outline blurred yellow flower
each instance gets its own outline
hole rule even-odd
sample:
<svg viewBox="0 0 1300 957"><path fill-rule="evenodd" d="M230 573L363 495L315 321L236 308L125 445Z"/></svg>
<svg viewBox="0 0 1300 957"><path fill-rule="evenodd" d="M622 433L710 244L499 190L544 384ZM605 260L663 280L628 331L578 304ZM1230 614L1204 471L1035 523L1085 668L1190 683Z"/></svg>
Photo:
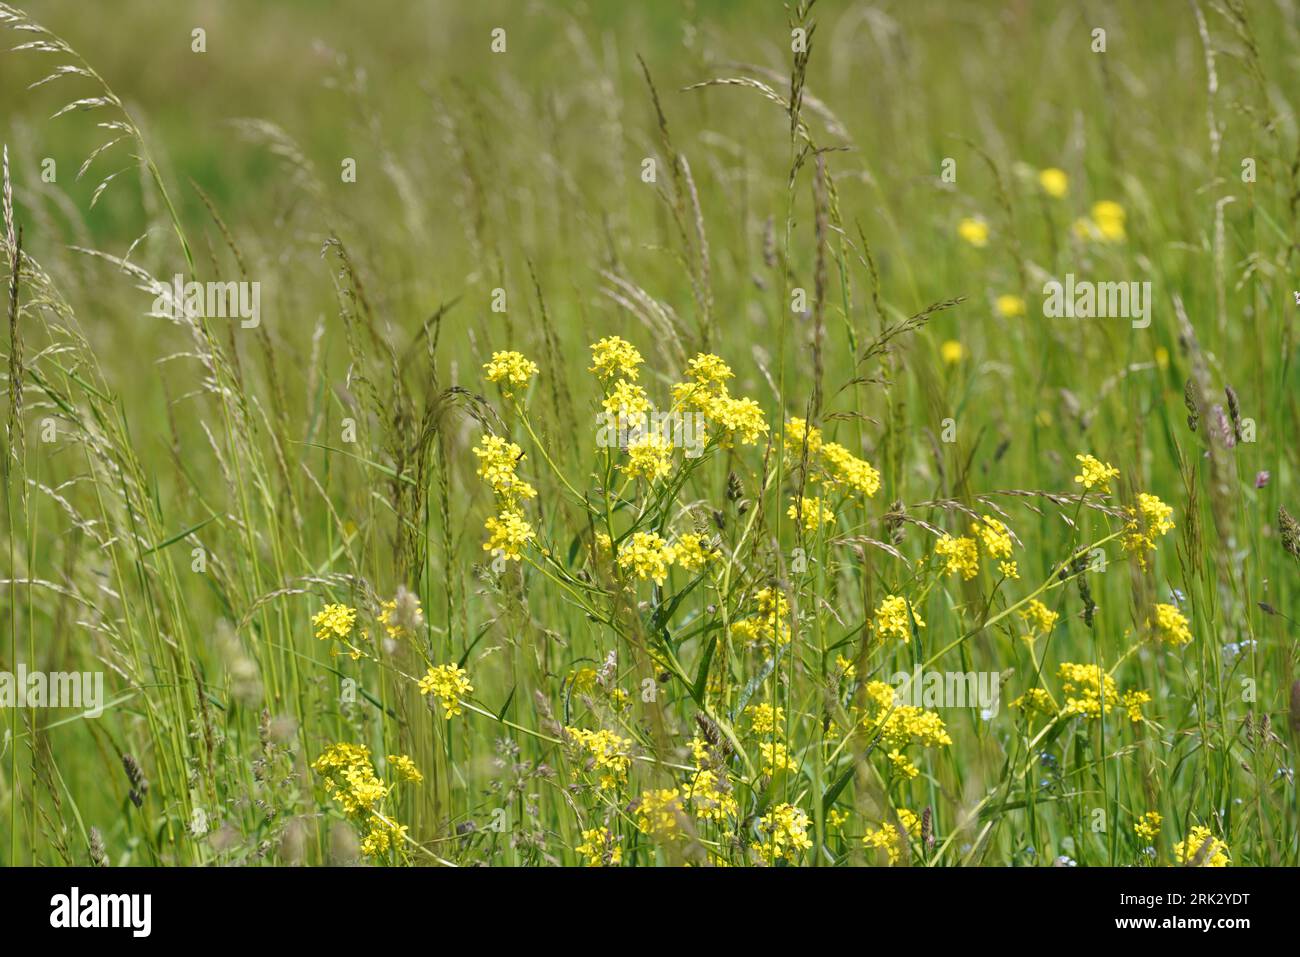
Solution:
<svg viewBox="0 0 1300 957"><path fill-rule="evenodd" d="M951 365L960 362L964 356L964 347L958 340L947 340L940 346L940 354L943 361L947 364Z"/></svg>
<svg viewBox="0 0 1300 957"><path fill-rule="evenodd" d="M1126 239L1125 220L1125 212L1120 204L1110 200L1103 200L1093 204L1091 208L1091 218L1085 217L1076 219L1072 229L1079 238L1103 242L1122 242Z"/></svg>
<svg viewBox="0 0 1300 957"><path fill-rule="evenodd" d="M1040 170L1038 174L1038 181L1044 192L1053 198L1063 198L1068 192L1068 176L1064 171L1058 168L1053 167Z"/></svg>
<svg viewBox="0 0 1300 957"><path fill-rule="evenodd" d="M962 219L958 225L958 233L961 238L973 246L981 248L987 245L989 230L987 223L980 219L968 217Z"/></svg>
<svg viewBox="0 0 1300 957"><path fill-rule="evenodd" d="M1004 294L997 297L996 302L996 310L1002 317L1009 318L1023 317L1026 313L1026 303L1022 297L1010 294Z"/></svg>

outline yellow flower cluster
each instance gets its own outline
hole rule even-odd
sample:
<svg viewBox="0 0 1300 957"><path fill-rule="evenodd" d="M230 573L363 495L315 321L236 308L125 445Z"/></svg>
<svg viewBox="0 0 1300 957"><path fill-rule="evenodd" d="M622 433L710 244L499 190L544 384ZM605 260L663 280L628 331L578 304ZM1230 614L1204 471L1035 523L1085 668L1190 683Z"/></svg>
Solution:
<svg viewBox="0 0 1300 957"><path fill-rule="evenodd" d="M809 497L791 497L791 504L787 511L787 517L797 521L801 519L804 530L809 533L816 532L822 524L835 522L835 515L831 510L823 505L821 498L814 496Z"/></svg>
<svg viewBox="0 0 1300 957"><path fill-rule="evenodd" d="M483 368L487 378L490 382L502 384L502 392L507 398L513 395L513 389L525 386L539 370L537 364L515 351L494 351L491 360Z"/></svg>
<svg viewBox="0 0 1300 957"><path fill-rule="evenodd" d="M369 830L361 842L360 847L362 853L368 856L376 856L386 853L391 847L400 847L405 838L408 828L390 819L377 815L372 815L369 821Z"/></svg>
<svg viewBox="0 0 1300 957"><path fill-rule="evenodd" d="M672 840L684 836L681 827L686 818L681 802L680 792L677 788L649 790L642 793L635 810L635 819L639 830L646 835L663 840Z"/></svg>
<svg viewBox="0 0 1300 957"><path fill-rule="evenodd" d="M865 689L867 697L876 707L876 713L866 720L869 725L880 731L884 746L891 749L900 749L910 744L916 744L925 747L951 746L952 741L941 718L935 713L916 706L897 703L895 687L884 681L871 681Z"/></svg>
<svg viewBox="0 0 1300 957"><path fill-rule="evenodd" d="M312 618L312 623L316 628L315 637L322 640L333 637L341 639L345 639L349 637L355 624L356 616L356 610L341 603L327 605Z"/></svg>
<svg viewBox="0 0 1300 957"><path fill-rule="evenodd" d="M874 628L878 636L883 639L893 635L899 638L905 643L910 643L912 633L911 622L915 621L917 629L927 627L916 609L902 596L890 595L881 601L875 612Z"/></svg>
<svg viewBox="0 0 1300 957"><path fill-rule="evenodd" d="M418 685L420 693L425 695L432 694L436 697L444 710L444 718L448 719L463 714L459 698L473 691L467 672L456 664L443 664L428 668L426 675L419 680Z"/></svg>
<svg viewBox="0 0 1300 957"><path fill-rule="evenodd" d="M1049 633L1059 620L1059 614L1047 607L1044 603L1037 599L1032 599L1025 608L1019 611L1018 615L1025 621L1031 632L1031 637Z"/></svg>
<svg viewBox="0 0 1300 957"><path fill-rule="evenodd" d="M979 541L986 555L993 559L1004 558L1009 558L1012 552L1013 542L1007 526L999 520L985 514L978 522L972 523L971 532Z"/></svg>
<svg viewBox="0 0 1300 957"><path fill-rule="evenodd" d="M765 741L759 743L760 759L760 769L763 774L771 777L782 771L789 770L795 770L796 766L785 745L775 741Z"/></svg>
<svg viewBox="0 0 1300 957"><path fill-rule="evenodd" d="M898 808L897 813L899 821L908 835L914 838L920 838L922 823L921 818L908 808Z"/></svg>
<svg viewBox="0 0 1300 957"><path fill-rule="evenodd" d="M1157 811L1148 811L1138 818L1134 825L1134 830L1137 836L1142 840L1152 844L1157 840L1163 818Z"/></svg>
<svg viewBox="0 0 1300 957"><path fill-rule="evenodd" d="M1170 604L1158 603L1154 607L1153 625L1159 639L1170 645L1177 647L1190 643L1193 637L1190 631L1188 620L1176 606Z"/></svg>
<svg viewBox="0 0 1300 957"><path fill-rule="evenodd" d="M1083 485L1089 491L1096 485L1103 493L1111 493L1110 480L1119 476L1119 470L1108 463L1104 463L1090 454L1081 453L1076 455L1076 459L1080 464L1080 473L1074 477L1074 483Z"/></svg>
<svg viewBox="0 0 1300 957"><path fill-rule="evenodd" d="M675 564L686 572L695 572L703 568L714 555L714 551L707 536L693 533L679 535L673 545L673 556Z"/></svg>
<svg viewBox="0 0 1300 957"><path fill-rule="evenodd" d="M423 783L423 776L409 756L404 754L400 755L389 754L386 759L401 779L413 783Z"/></svg>
<svg viewBox="0 0 1300 957"><path fill-rule="evenodd" d="M490 516L485 523L485 528L489 535L488 539L483 545L484 550L508 560L519 561L522 557L522 550L534 537L534 532L521 511L506 509L497 516Z"/></svg>
<svg viewBox="0 0 1300 957"><path fill-rule="evenodd" d="M823 485L828 492L844 490L872 497L879 491L881 480L880 473L867 461L854 455L841 444L824 441L821 430L799 418L790 418L786 427L786 440L793 464L803 461L805 449L809 458L810 477Z"/></svg>
<svg viewBox="0 0 1300 957"><path fill-rule="evenodd" d="M1073 227L1075 233L1078 238L1108 243L1116 243L1124 241L1126 237L1125 221L1127 216L1122 206L1113 200L1102 200L1092 204L1090 217L1082 217L1076 220Z"/></svg>
<svg viewBox="0 0 1300 957"><path fill-rule="evenodd" d="M601 380L609 380L617 375L635 381L638 376L638 368L643 362L642 356L632 344L617 336L602 337L590 346L593 364L588 371L595 373Z"/></svg>
<svg viewBox="0 0 1300 957"><path fill-rule="evenodd" d="M384 628L389 638L396 640L411 634L411 627L420 627L424 622L420 599L404 589L399 589L398 598L382 601L379 622ZM398 600L402 601L402 606L399 610Z"/></svg>
<svg viewBox="0 0 1300 957"><path fill-rule="evenodd" d="M689 573L699 572L718 554L707 536L695 533L684 533L670 543L656 532L637 532L619 545L617 561L621 568L631 570L640 581L649 579L662 586L670 567L675 565ZM607 533L597 532L595 538L600 553L608 554L612 543Z"/></svg>
<svg viewBox="0 0 1300 957"><path fill-rule="evenodd" d="M901 856L902 848L902 837L896 828L887 824L877 828L868 828L862 839L863 845L867 848L885 854L889 865L897 863Z"/></svg>
<svg viewBox="0 0 1300 957"><path fill-rule="evenodd" d="M375 773L368 747L338 742L329 746L311 765L312 769L323 776L326 793L340 805L347 816L367 831L360 844L361 853L373 857L387 852L390 848L399 847L405 839L407 827L394 821L383 812L382 801L391 790ZM408 756L389 755L389 760L403 779L417 783L423 780Z"/></svg>
<svg viewBox="0 0 1300 957"><path fill-rule="evenodd" d="M757 614L731 624L731 633L743 644L749 645L761 642L768 642L780 647L790 643L789 604L780 589L770 586L762 589L755 596Z"/></svg>
<svg viewBox="0 0 1300 957"><path fill-rule="evenodd" d="M737 437L744 444L756 444L769 430L763 411L754 399L731 397L726 381L735 375L724 361L716 355L702 353L689 360L685 375L688 380L672 386L673 401L678 407L702 413L706 421L721 430L720 445L729 448Z"/></svg>
<svg viewBox="0 0 1300 957"><path fill-rule="evenodd" d="M1194 825L1186 840L1177 842L1174 849L1176 861L1182 865L1193 864L1204 867L1225 867L1230 865L1229 850L1226 843L1214 836L1209 829L1201 825Z"/></svg>
<svg viewBox="0 0 1300 957"><path fill-rule="evenodd" d="M1029 714L1036 712L1047 715L1056 713L1050 695L1044 688L1032 688L1011 702L1011 707Z"/></svg>
<svg viewBox="0 0 1300 957"><path fill-rule="evenodd" d="M995 299L995 307L999 315L1004 318L1018 318L1026 315L1026 304L1024 299L1020 296L1012 294L1002 294Z"/></svg>
<svg viewBox="0 0 1300 957"><path fill-rule="evenodd" d="M1068 176L1064 171L1058 168L1051 167L1040 170L1038 174L1038 182L1045 193L1052 198L1059 199L1064 197L1068 191Z"/></svg>
<svg viewBox="0 0 1300 957"><path fill-rule="evenodd" d="M576 846L575 851L583 857L585 866L595 867L620 865L622 861L622 848L618 845L617 840L607 827L602 827L582 830L583 843Z"/></svg>
<svg viewBox="0 0 1300 957"><path fill-rule="evenodd" d="M784 711L781 707L770 704L759 704L746 707L744 713L750 722L750 726L755 733L768 736L784 726L785 718Z"/></svg>
<svg viewBox="0 0 1300 957"><path fill-rule="evenodd" d="M978 575L979 569L978 559L979 555L976 540L964 536L956 537L944 533L935 544L935 554L945 560L944 574L960 574L964 580L969 580Z"/></svg>
<svg viewBox="0 0 1300 957"><path fill-rule="evenodd" d="M626 783L627 775L631 762L630 752L632 741L605 729L594 732L574 727L565 727L565 733L579 744L588 753L588 764L599 776L599 786L601 790L614 790Z"/></svg>
<svg viewBox="0 0 1300 957"><path fill-rule="evenodd" d="M868 828L862 840L864 846L879 853L884 851L889 865L897 863L901 856L905 836L900 832L899 827L885 822L878 828ZM920 838L921 824L920 818L909 809L902 808L897 811L900 826L909 837Z"/></svg>
<svg viewBox="0 0 1300 957"><path fill-rule="evenodd" d="M326 793L343 807L345 813L352 815L371 810L385 797L389 790L375 774L369 750L366 746L343 743L328 746L312 765L312 769L324 777Z"/></svg>
<svg viewBox="0 0 1300 957"><path fill-rule="evenodd" d="M1141 710L1142 706L1151 702L1151 696L1148 692L1134 689L1124 692L1121 702L1131 722L1140 723L1144 717Z"/></svg>
<svg viewBox="0 0 1300 957"><path fill-rule="evenodd" d="M751 845L754 852L769 866L781 860L794 863L802 852L811 848L812 843L807 833L809 821L806 813L795 805L784 803L772 807L768 813L760 818L757 824L758 839Z"/></svg>
<svg viewBox="0 0 1300 957"><path fill-rule="evenodd" d="M1175 527L1172 518L1173 509L1156 496L1146 493L1139 493L1137 506L1128 506L1125 511L1125 522L1121 543L1125 551L1135 555L1141 568L1147 568L1146 552L1157 550L1156 537L1165 535Z"/></svg>
<svg viewBox="0 0 1300 957"><path fill-rule="evenodd" d="M1079 714L1091 719L1109 712L1117 698L1117 689L1113 677L1104 673L1099 665L1071 663L1061 663L1058 669L1058 677L1062 682L1062 688L1066 695L1064 711L1068 714Z"/></svg>
<svg viewBox="0 0 1300 957"><path fill-rule="evenodd" d="M691 777L684 786L683 797L698 819L721 824L728 819L733 819L739 814L739 806L724 773L704 768Z"/></svg>
<svg viewBox="0 0 1300 957"><path fill-rule="evenodd" d="M648 431L638 435L627 444L628 461L620 465L620 469L630 478L643 478L651 482L667 477L672 471L672 459L673 447L665 437L656 432Z"/></svg>
<svg viewBox="0 0 1300 957"><path fill-rule="evenodd" d="M906 780L913 779L919 775L919 768L905 755L898 749L893 749L887 754L887 758L894 770Z"/></svg>
<svg viewBox="0 0 1300 957"><path fill-rule="evenodd" d="M517 505L520 500L528 500L536 497L536 490L516 474L517 465L525 457L522 448L497 435L484 434L473 452L479 459L478 475L486 481L492 490L501 499L501 504L508 507Z"/></svg>
<svg viewBox="0 0 1300 957"><path fill-rule="evenodd" d="M935 545L935 555L944 560L943 574L960 574L964 580L971 580L979 574L979 560L981 549L989 559L999 560L999 571L1003 576L1014 580L1020 578L1016 562L1009 561L1014 544L1009 528L1000 520L985 514L979 520L970 524L970 536L953 536L945 533L940 536Z"/></svg>
<svg viewBox="0 0 1300 957"><path fill-rule="evenodd" d="M633 419L649 411L650 403L647 393L642 387L626 380L619 379L601 402L606 412L621 419Z"/></svg>
<svg viewBox="0 0 1300 957"><path fill-rule="evenodd" d="M522 550L534 537L534 531L525 518L521 503L536 496L536 490L516 474L517 463L524 457L519 445L508 442L502 437L485 434L473 451L480 461L478 473L491 487L497 499L499 514L488 518L484 524L489 538L482 546L485 551L512 561L521 561Z"/></svg>
<svg viewBox="0 0 1300 957"><path fill-rule="evenodd" d="M667 576L669 566L673 563L675 556L674 547L656 532L635 532L630 539L623 542L619 549L618 560L619 567L632 570L638 579L651 579L658 585L662 585Z"/></svg>

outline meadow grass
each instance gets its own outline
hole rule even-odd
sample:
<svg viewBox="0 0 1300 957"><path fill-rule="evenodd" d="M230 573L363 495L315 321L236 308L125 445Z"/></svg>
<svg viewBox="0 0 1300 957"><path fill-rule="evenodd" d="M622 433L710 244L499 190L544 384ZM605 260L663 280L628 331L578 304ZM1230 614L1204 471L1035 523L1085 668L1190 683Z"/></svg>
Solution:
<svg viewBox="0 0 1300 957"><path fill-rule="evenodd" d="M380 5L362 25L338 7L0 5L4 118L5 429L1 671L103 672L104 714L31 706L0 709L0 861L9 864L809 865L1300 864L1295 764L1300 708L1295 661L1300 532L1295 495L1300 140L1291 93L1300 74L1300 12L1292 1L1062 4L800 2L777 5ZM1046 282L1150 283L1147 316L1056 318L1045 310ZM260 284L260 323L171 308L172 278ZM704 428L664 445L634 435L630 449L602 439L600 412L637 413L648 402Z"/></svg>

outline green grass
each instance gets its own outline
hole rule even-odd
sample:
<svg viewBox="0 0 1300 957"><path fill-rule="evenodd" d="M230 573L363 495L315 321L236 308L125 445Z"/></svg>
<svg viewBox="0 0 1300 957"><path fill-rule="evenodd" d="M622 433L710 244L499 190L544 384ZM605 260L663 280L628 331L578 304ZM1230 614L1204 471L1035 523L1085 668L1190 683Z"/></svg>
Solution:
<svg viewBox="0 0 1300 957"><path fill-rule="evenodd" d="M0 709L0 863L311 864L351 862L371 821L332 798L314 762L332 744L364 745L391 792L373 808L408 831L373 864L582 864L583 831L607 827L623 864L756 863L775 850L760 821L790 804L808 817L800 865L887 863L862 837L892 844L899 865L1171 864L1192 827L1208 827L1239 866L1300 864L1295 771L1300 552L1279 511L1298 512L1295 344L1300 157L1295 108L1300 12L1292 1L1127 4L821 3L809 8L731 4L379 5L367 20L322 4L31 4L30 16L54 34L4 28L5 48L36 40L68 48L0 54L12 199L0 240L6 291L4 495L0 670L103 671L108 707L97 719L58 709ZM714 352L731 366L730 393L758 401L770 432L674 465L658 483L623 481L624 454L596 446L601 398L588 345L609 334L631 341L645 359L638 381L663 408L692 355ZM1000 674L1000 707L938 709L951 744L903 748L915 778L891 763L866 684L912 668ZM472 450L487 431L520 445L518 471L539 493L522 508L536 536L516 563L482 549L497 504ZM1026 716L1009 702L1040 686L1063 706L1061 663L1093 664L1152 698L1134 723L1119 703L1100 717ZM261 283L262 324L148 317L155 289L175 276ZM1044 316L1043 283L1070 274L1095 282L1151 282L1151 324ZM718 556L700 575L676 566L659 587L609 560L595 536L708 534ZM806 418L881 474L875 495L814 488L817 460L787 441L788 419ZM933 547L983 514L1007 523L1020 578L1006 581L985 554L973 579L946 574ZM682 814L669 838L638 827L656 791L697 787L703 767L732 799L717 816ZM1143 568L1123 551L1124 510L1142 491L1172 505L1174 525ZM624 738L630 767L605 789L565 726ZM462 665L474 688L451 719L416 687L429 666ZM763 588L784 596L789 645L741 640ZM517 350L540 366L530 385L507 398L482 370L496 350ZM333 602L357 609L352 656L314 635L313 616ZM1073 226L1103 199L1126 211L1123 242L1084 239ZM420 598L420 623L387 642L379 614L402 589ZM807 533L785 514L792 495L822 493L836 520ZM1158 603L1180 607L1193 639L1177 648L1152 638ZM1074 483L1080 451L1118 467L1112 495ZM888 595L913 603L908 642L871 625ZM1036 598L1061 617L1031 645L1020 613ZM777 704L785 719L769 734L752 731L745 706ZM1165 819L1151 854L1132 826L1148 810ZM1036 175L1051 166L1068 174L1067 196L1047 196ZM927 819L924 834L891 840L902 810ZM792 767L764 774L763 744L786 747ZM423 780L401 782L387 755L410 755ZM968 216L989 224L983 248L957 235ZM791 28L815 25L808 58L791 52ZM76 180L82 160L118 134L124 136ZM67 63L86 70L18 93ZM1020 296L1024 315L1003 315L997 297ZM66 102L115 99L50 119ZM490 52L492 28L506 28L507 52ZM207 53L190 52L193 28L207 30Z"/></svg>

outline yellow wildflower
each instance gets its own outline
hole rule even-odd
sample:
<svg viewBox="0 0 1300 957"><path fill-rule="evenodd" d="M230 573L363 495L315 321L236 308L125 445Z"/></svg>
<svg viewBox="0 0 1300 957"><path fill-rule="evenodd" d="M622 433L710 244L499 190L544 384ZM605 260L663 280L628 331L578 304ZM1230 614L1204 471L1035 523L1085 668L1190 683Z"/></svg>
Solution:
<svg viewBox="0 0 1300 957"><path fill-rule="evenodd" d="M488 381L495 383L502 383L502 394L509 398L514 388L526 386L531 378L538 373L539 369L537 365L516 351L494 351L491 360L483 366Z"/></svg>
<svg viewBox="0 0 1300 957"><path fill-rule="evenodd" d="M516 509L506 508L497 516L490 516L484 524L490 538L483 545L483 550L511 561L521 561L522 550L535 536L530 524L526 521L522 512Z"/></svg>
<svg viewBox="0 0 1300 957"><path fill-rule="evenodd" d="M583 857L585 865L593 867L619 865L622 861L622 849L617 843L617 838L604 826L591 829L585 829L580 833L584 842L576 847L575 851Z"/></svg>
<svg viewBox="0 0 1300 957"><path fill-rule="evenodd" d="M772 807L768 813L760 818L757 824L758 839L751 845L754 852L769 866L781 859L791 863L796 861L800 853L811 848L813 844L807 835L809 821L806 812L791 804L785 803Z"/></svg>
<svg viewBox="0 0 1300 957"><path fill-rule="evenodd" d="M964 580L970 580L979 573L977 541L966 537L954 537L944 533L935 544L935 554L945 560L945 574L961 574Z"/></svg>
<svg viewBox="0 0 1300 957"><path fill-rule="evenodd" d="M639 580L651 579L658 585L662 585L667 576L669 567L675 556L674 548L656 532L635 532L630 540L625 540L619 549L618 562L620 567L632 570Z"/></svg>
<svg viewBox="0 0 1300 957"><path fill-rule="evenodd" d="M599 786L601 790L613 790L626 783L627 775L631 762L630 752L632 741L607 730L603 729L594 732L574 727L565 727L565 733L572 738L587 752L590 766L599 776Z"/></svg>
<svg viewBox="0 0 1300 957"><path fill-rule="evenodd" d="M1006 525L999 520L985 514L979 522L971 523L971 534L978 539L983 546L986 554L991 558L1007 558L1011 555L1013 544L1010 533Z"/></svg>
<svg viewBox="0 0 1300 957"><path fill-rule="evenodd" d="M1068 177L1066 173L1057 167L1041 169L1038 174L1038 182L1045 193L1052 198L1059 199L1064 197L1068 191Z"/></svg>
<svg viewBox="0 0 1300 957"><path fill-rule="evenodd" d="M968 243L977 248L981 248L987 245L989 234L989 226L981 219L966 217L959 222L957 229L959 236Z"/></svg>
<svg viewBox="0 0 1300 957"><path fill-rule="evenodd" d="M1074 477L1074 483L1084 485L1085 489L1091 490L1094 486L1098 486L1102 492L1107 493L1111 491L1110 480L1119 476L1119 470L1110 465L1099 460L1090 454L1076 454L1076 460L1080 462L1080 474Z"/></svg>
<svg viewBox="0 0 1300 957"><path fill-rule="evenodd" d="M681 829L686 817L680 798L680 793L678 788L643 791L635 811L635 817L638 828L642 833L664 840L673 840L684 836Z"/></svg>
<svg viewBox="0 0 1300 957"><path fill-rule="evenodd" d="M1002 318L1018 318L1026 315L1026 303L1022 297L1011 294L1003 294L996 297L995 306L998 313Z"/></svg>
<svg viewBox="0 0 1300 957"><path fill-rule="evenodd" d="M1134 831L1140 839L1149 843L1153 843L1157 840L1163 818L1157 811L1148 811L1138 818L1134 826Z"/></svg>
<svg viewBox="0 0 1300 957"><path fill-rule="evenodd" d="M1200 825L1194 825L1185 841L1178 841L1174 849L1175 857L1179 864L1193 864L1204 867L1225 867L1231 864L1227 845L1212 834L1208 828Z"/></svg>
<svg viewBox="0 0 1300 957"><path fill-rule="evenodd" d="M927 627L916 610L906 599L900 596L888 595L876 608L874 627L877 634L883 638L894 635L906 643L910 643L912 632L911 623L914 619L917 628Z"/></svg>
<svg viewBox="0 0 1300 957"><path fill-rule="evenodd" d="M814 496L807 497L791 497L791 504L787 511L787 517L796 520L802 519L802 524L805 531L810 533L815 532L825 523L834 523L835 515L831 510L823 505L821 498Z"/></svg>
<svg viewBox="0 0 1300 957"><path fill-rule="evenodd" d="M459 698L473 691L467 672L457 664L443 664L428 668L426 675L418 681L419 692L424 695L433 694L439 701L444 711L444 718L450 719L463 713Z"/></svg>
<svg viewBox="0 0 1300 957"><path fill-rule="evenodd" d="M315 637L322 640L332 637L345 639L350 635L356 619L356 610L342 603L328 604L312 618L312 623L316 628Z"/></svg>
<svg viewBox="0 0 1300 957"><path fill-rule="evenodd" d="M1176 647L1184 645L1192 641L1193 637L1188 626L1188 620L1176 606L1170 604L1157 603L1154 608L1153 624L1160 639L1166 643Z"/></svg>
<svg viewBox="0 0 1300 957"><path fill-rule="evenodd" d="M616 375L633 380L638 377L638 367L643 361L641 354L632 344L617 336L602 337L590 346L593 365L588 369L602 379L609 379Z"/></svg>
<svg viewBox="0 0 1300 957"><path fill-rule="evenodd" d="M387 760L401 779L413 783L422 783L424 777L408 755L398 755L388 754Z"/></svg>

